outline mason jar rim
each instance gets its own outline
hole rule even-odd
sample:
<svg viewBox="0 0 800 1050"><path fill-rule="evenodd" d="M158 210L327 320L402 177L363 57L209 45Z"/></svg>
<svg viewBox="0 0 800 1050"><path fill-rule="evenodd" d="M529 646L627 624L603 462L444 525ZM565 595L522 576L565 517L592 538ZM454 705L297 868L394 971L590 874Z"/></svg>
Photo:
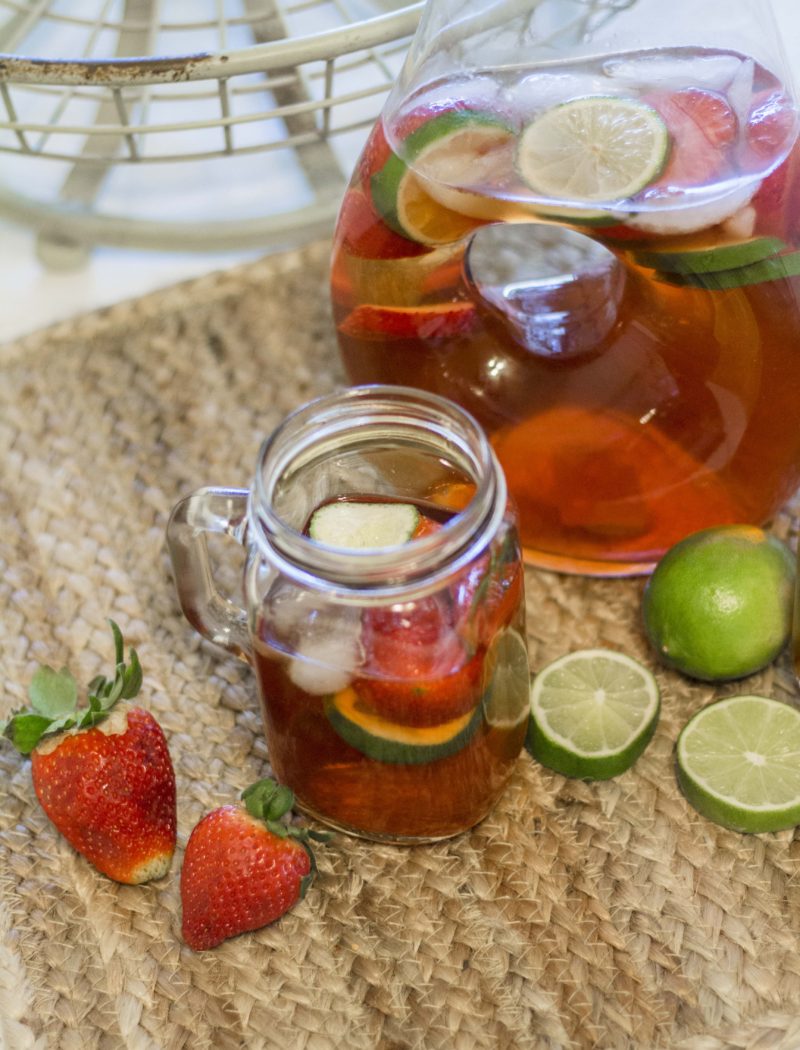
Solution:
<svg viewBox="0 0 800 1050"><path fill-rule="evenodd" d="M402 591L428 577L431 583L459 569L474 558L480 548L487 546L505 516L507 493L504 475L482 428L467 410L438 394L397 385L371 384L355 386L316 398L288 414L262 443L258 455L255 477L248 502L248 529L251 539L279 570L301 580L307 586L352 590ZM460 452L459 466L470 473L476 489L468 504L456 513L438 530L395 547L354 549L331 546L313 539L280 516L272 505L276 486L293 469L298 469L313 450L348 435L363 434L364 428L378 425L414 433L441 451L444 444Z"/></svg>

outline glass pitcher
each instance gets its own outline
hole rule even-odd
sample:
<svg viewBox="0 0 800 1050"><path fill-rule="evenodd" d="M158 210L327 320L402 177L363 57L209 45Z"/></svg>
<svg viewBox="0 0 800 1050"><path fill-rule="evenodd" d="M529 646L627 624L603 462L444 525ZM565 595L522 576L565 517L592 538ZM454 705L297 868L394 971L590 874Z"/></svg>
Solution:
<svg viewBox="0 0 800 1050"><path fill-rule="evenodd" d="M332 300L341 352L352 381L406 383L451 397L471 411L486 429L519 508L524 551L530 562L563 571L616 575L648 571L665 549L692 530L727 522L766 523L800 483L799 161L796 109L769 2L746 0L430 0L397 83L355 167L338 219L332 263Z"/></svg>

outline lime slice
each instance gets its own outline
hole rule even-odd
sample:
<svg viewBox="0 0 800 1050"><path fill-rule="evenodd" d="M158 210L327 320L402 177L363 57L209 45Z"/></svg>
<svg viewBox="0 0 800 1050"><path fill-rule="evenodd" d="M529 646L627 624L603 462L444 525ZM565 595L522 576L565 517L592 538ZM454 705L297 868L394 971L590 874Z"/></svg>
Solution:
<svg viewBox="0 0 800 1050"><path fill-rule="evenodd" d="M740 268L777 255L786 246L779 239L770 237L761 237L738 243L691 249L675 249L636 251L632 253L633 260L637 263L660 272L683 274L704 274Z"/></svg>
<svg viewBox="0 0 800 1050"><path fill-rule="evenodd" d="M590 96L571 100L544 111L523 130L518 143L516 162L519 175L531 189L543 196L565 200L595 202L615 202L631 197L649 185L662 171L669 149L669 135L665 123L654 108L633 99L601 96Z"/></svg>
<svg viewBox="0 0 800 1050"><path fill-rule="evenodd" d="M368 706L354 689L346 688L325 700L324 707L327 718L338 735L354 748L375 761L396 764L415 765L424 764L445 758L463 749L476 731L481 721L480 705L450 721L433 726L411 726L399 724L383 717Z"/></svg>
<svg viewBox="0 0 800 1050"><path fill-rule="evenodd" d="M800 276L800 250L779 255L775 255L732 269L728 269L704 273L663 273L660 279L668 283L721 291L774 281L779 281Z"/></svg>
<svg viewBox="0 0 800 1050"><path fill-rule="evenodd" d="M684 727L677 742L677 777L682 791L693 807L709 820L737 831L753 833L778 831L800 825L800 712L787 704L758 695L741 695L720 700L699 710Z"/></svg>
<svg viewBox="0 0 800 1050"><path fill-rule="evenodd" d="M311 538L329 546L351 549L370 549L400 546L411 539L419 523L420 515L416 507L410 504L392 503L348 502L344 501L326 504L315 511L310 519L308 531Z"/></svg>
<svg viewBox="0 0 800 1050"><path fill-rule="evenodd" d="M510 628L496 636L487 653L484 666L484 672L486 685L483 694L484 716L487 723L492 726L507 729L517 726L529 716L530 676L526 643L519 633Z"/></svg>
<svg viewBox="0 0 800 1050"><path fill-rule="evenodd" d="M500 217L507 206L489 197L459 189L459 185L492 185L511 168L513 135L510 130L493 115L453 110L433 116L405 138L403 145L405 161L394 153L371 181L373 204L388 226L411 240L430 245L452 243L473 230L483 221ZM414 165L413 172L405 160Z"/></svg>
<svg viewBox="0 0 800 1050"><path fill-rule="evenodd" d="M610 778L628 769L644 751L656 728L660 705L658 686L652 674L632 658L611 650L589 649L573 652L551 663L536 676L531 695L531 719L528 735L528 750L542 764L566 776L597 780Z"/></svg>

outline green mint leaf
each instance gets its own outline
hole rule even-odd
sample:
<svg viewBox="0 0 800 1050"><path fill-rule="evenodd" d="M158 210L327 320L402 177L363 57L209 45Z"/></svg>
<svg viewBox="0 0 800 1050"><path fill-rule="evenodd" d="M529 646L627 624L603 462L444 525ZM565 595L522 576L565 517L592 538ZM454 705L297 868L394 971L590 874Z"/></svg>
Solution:
<svg viewBox="0 0 800 1050"><path fill-rule="evenodd" d="M50 719L59 718L75 709L77 705L77 685L72 675L66 669L56 673L52 668L43 666L36 671L29 686L29 698L35 712Z"/></svg>
<svg viewBox="0 0 800 1050"><path fill-rule="evenodd" d="M23 755L29 754L37 745L53 722L49 717L32 712L14 715L7 723L4 734Z"/></svg>
<svg viewBox="0 0 800 1050"><path fill-rule="evenodd" d="M278 821L268 820L265 824L271 832L278 837L283 838L288 838L289 832L286 826Z"/></svg>

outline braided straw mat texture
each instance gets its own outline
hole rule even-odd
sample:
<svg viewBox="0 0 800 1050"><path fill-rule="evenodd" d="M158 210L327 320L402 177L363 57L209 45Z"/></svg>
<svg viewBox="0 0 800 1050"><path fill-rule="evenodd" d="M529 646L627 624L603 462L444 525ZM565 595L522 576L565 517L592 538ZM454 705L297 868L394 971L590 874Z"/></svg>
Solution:
<svg viewBox="0 0 800 1050"><path fill-rule="evenodd" d="M105 668L112 652L106 617L114 615L141 657L146 674L144 700L165 727L175 764L179 795L179 843L171 875L145 887L122 887L101 876L60 838L36 804L27 760L0 746L0 1044L14 1050L166 1050L214 1048L478 1050L482 1048L681 1048L800 1048L800 888L794 834L741 836L698 818L677 791L671 758L677 733L691 712L716 692L658 668L664 710L655 739L633 770L605 784L570 781L537 766L525 753L496 811L469 834L429 847L395 848L337 837L319 853L320 875L303 902L276 924L195 955L180 942L179 875L182 851L193 825L209 808L228 802L269 767L249 668L198 640L178 611L163 541L168 514L177 497L203 484L248 485L261 437L299 403L343 383L328 310L326 242L169 289L47 330L0 349L0 663L4 685L0 715L22 703L36 662L70 666L83 683ZM614 646L652 664L640 627L641 579L592 581L527 570L530 658L534 670L572 648ZM797 701L787 658L743 687ZM788 512L775 528L794 544L796 523Z"/></svg>

